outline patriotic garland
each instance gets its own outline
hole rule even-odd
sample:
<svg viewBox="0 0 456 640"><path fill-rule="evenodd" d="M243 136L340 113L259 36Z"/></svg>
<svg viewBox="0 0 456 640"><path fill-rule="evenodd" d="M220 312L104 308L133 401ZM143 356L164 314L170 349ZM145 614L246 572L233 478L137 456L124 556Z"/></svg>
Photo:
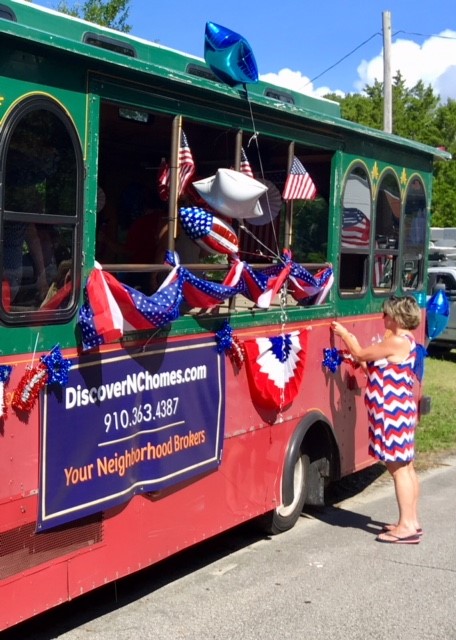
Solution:
<svg viewBox="0 0 456 640"><path fill-rule="evenodd" d="M336 348L327 348L323 350L323 358L322 365L333 373L337 371L341 364L345 362L351 365L355 369L361 365L354 358L349 351L345 350L340 350Z"/></svg>
<svg viewBox="0 0 456 640"><path fill-rule="evenodd" d="M237 337L232 335L233 331L227 320L225 320L221 329L216 332L215 336L217 344L217 349L218 353L226 352L234 364L240 369L241 369L245 359L245 350L244 346Z"/></svg>
<svg viewBox="0 0 456 640"><path fill-rule="evenodd" d="M71 360L66 360L62 355L58 344L48 354L41 357L38 365L33 368L29 368L21 379L13 395L12 404L13 408L21 411L28 412L33 408L35 404L40 392L46 384L56 384L60 386L65 386L68 382L68 375L71 364Z"/></svg>
<svg viewBox="0 0 456 640"><path fill-rule="evenodd" d="M180 316L180 305L184 302L191 308L211 309L240 293L260 308L267 309L275 296L285 284L291 296L300 304L321 304L327 295L333 283L333 269L329 266L314 275L292 260L290 251L285 250L281 262L261 270L254 270L251 266L235 257L226 277L222 283L208 281L198 277L180 265L178 255L174 252L166 252L166 263L173 268L166 280L153 295L148 296L120 282L109 273L104 272L98 264L89 275L85 290L85 301L79 312L79 327L81 331L83 349L90 349L114 340L121 339L126 331L149 329L160 329Z"/></svg>

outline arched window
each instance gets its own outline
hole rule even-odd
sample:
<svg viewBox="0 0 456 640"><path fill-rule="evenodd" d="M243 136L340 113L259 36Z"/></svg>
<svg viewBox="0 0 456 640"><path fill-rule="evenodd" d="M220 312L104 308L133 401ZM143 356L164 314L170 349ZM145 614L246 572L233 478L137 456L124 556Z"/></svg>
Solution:
<svg viewBox="0 0 456 640"><path fill-rule="evenodd" d="M356 166L349 174L345 182L342 199L342 209L341 246L339 281L339 287L341 294L355 293L360 294L365 290L367 284L371 230L371 217L372 201L371 188L367 172L362 166Z"/></svg>
<svg viewBox="0 0 456 640"><path fill-rule="evenodd" d="M1 226L0 274L2 285L0 315L5 322L26 324L47 321L62 321L73 315L76 305L76 275L80 262L82 191L82 156L78 138L71 122L65 112L51 100L44 98L32 98L21 103L10 115L3 127L0 138Z"/></svg>
<svg viewBox="0 0 456 640"><path fill-rule="evenodd" d="M415 176L410 180L407 190L404 213L403 243L402 252L402 269L401 274L403 289L416 289L422 285L424 270L424 260L426 249L427 207L426 197L424 187L419 177Z"/></svg>
<svg viewBox="0 0 456 640"><path fill-rule="evenodd" d="M396 177L391 171L384 175L379 185L377 196L375 214L375 239L373 273L373 286L376 293L390 292L397 285L396 280L397 263L399 252L399 242L401 211L401 203L399 185Z"/></svg>

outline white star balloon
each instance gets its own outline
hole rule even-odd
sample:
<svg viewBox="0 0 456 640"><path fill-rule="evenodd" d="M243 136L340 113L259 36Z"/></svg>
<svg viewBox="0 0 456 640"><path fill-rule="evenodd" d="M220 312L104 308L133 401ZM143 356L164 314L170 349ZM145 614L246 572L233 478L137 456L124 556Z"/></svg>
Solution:
<svg viewBox="0 0 456 640"><path fill-rule="evenodd" d="M240 219L258 217L264 215L259 201L260 197L267 191L268 187L260 182L240 172L229 169L219 169L215 175L205 179L194 182L193 185L201 197L217 212L228 217Z"/></svg>

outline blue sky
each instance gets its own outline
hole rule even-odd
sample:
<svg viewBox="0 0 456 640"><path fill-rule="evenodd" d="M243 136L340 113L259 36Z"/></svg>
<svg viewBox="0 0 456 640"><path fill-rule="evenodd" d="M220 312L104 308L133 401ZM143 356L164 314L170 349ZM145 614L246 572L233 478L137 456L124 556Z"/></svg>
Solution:
<svg viewBox="0 0 456 640"><path fill-rule="evenodd" d="M382 15L385 10L391 12L392 30L392 68L394 73L399 68L409 84L413 85L420 79L434 87L444 100L449 97L456 99L456 12L454 0L391 0L387 3L374 0L352 0L345 2L334 0L274 0L265 0L261 3L243 0L131 0L129 20L134 35L204 58L204 33L206 21L211 21L226 27L242 35L252 47L260 74L275 83L318 95L328 91L359 92L366 83L372 84L375 78L382 80ZM58 0L41 0L35 3L54 8ZM338 62L358 46L356 51L344 60Z"/></svg>

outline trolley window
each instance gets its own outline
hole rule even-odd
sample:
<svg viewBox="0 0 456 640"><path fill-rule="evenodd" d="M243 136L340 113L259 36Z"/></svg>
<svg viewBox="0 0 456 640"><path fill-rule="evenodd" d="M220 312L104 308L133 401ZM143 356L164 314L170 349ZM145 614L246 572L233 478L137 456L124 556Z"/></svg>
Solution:
<svg viewBox="0 0 456 640"><path fill-rule="evenodd" d="M0 272L2 287L0 313L5 322L24 323L38 323L44 320L59 321L71 316L75 307L75 273L79 259L80 233L80 196L81 156L76 135L67 117L57 105L49 100L41 98L23 101L6 122L3 132L0 158L2 182L1 201L1 239Z"/></svg>

